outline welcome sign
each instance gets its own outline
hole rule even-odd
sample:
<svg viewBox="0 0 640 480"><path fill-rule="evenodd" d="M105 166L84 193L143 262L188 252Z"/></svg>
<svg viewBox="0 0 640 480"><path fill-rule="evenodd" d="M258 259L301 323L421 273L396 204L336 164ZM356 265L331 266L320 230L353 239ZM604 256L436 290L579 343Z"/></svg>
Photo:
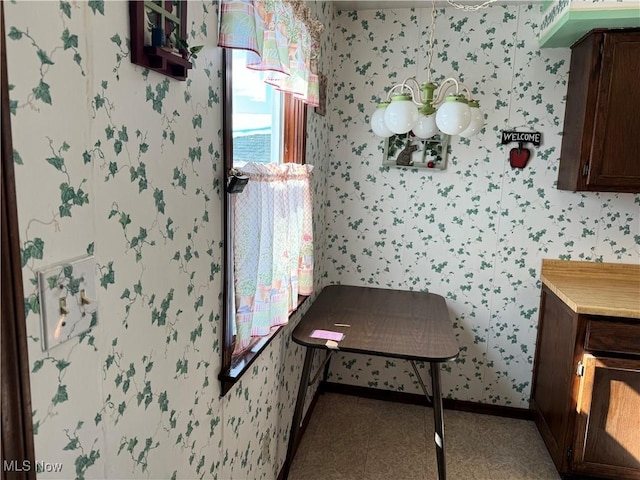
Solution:
<svg viewBox="0 0 640 480"><path fill-rule="evenodd" d="M514 142L517 143L531 143L535 146L540 146L541 142L541 132L526 132L506 131L502 131L502 136L501 141L502 145Z"/></svg>

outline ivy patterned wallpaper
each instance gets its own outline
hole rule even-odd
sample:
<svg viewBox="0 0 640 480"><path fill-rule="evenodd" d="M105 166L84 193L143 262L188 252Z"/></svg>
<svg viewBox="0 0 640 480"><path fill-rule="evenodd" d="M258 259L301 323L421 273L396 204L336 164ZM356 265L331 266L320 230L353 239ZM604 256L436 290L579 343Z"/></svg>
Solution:
<svg viewBox="0 0 640 480"><path fill-rule="evenodd" d="M444 171L406 170L381 167L383 141L375 137L367 124L378 100L386 96L386 89L412 75L425 82L431 9L342 12L336 18L336 43L331 123L333 130L327 213L329 242L327 256L328 282L391 288L425 290L445 295L462 353L443 375L444 392L453 398L527 408L528 404L538 316L540 263L543 258L640 263L640 196L629 194L573 193L555 189L561 141L570 54L570 49L537 49L540 7L524 5L493 6L472 15L453 8L438 9L435 33L434 79L456 76L468 85L479 99L486 116L486 129L472 140L453 138L448 168ZM345 354L333 360L330 381L417 393L421 391L409 366L402 362ZM499 145L500 130L515 127L543 132L543 141L524 170L510 169L507 158L509 148Z"/></svg>
<svg viewBox="0 0 640 480"><path fill-rule="evenodd" d="M62 473L41 473L42 478L275 478L283 463L303 351L289 341L287 327L225 398L219 397L222 272L221 189L222 172L220 51L215 47L216 1L189 2L190 43L206 45L185 83L175 81L130 64L126 1L5 2L12 119L37 456L38 460L64 463ZM314 168L317 286L332 283L429 290L446 295L463 354L443 375L446 392L456 398L526 407L537 319L539 265L542 257L625 262L640 262L640 197L626 194L579 194L555 190L569 50L536 50L538 6L493 7L472 16L449 8L438 12L436 76L457 75L475 90L487 115L487 129L475 139L453 142L449 166L443 173L380 168L382 142L371 134L367 123L377 100L392 83L412 74L424 79L429 9L334 13L334 4L316 1L312 9L327 27L322 39L320 70L329 76L327 117L309 113L307 155ZM39 304L34 273L48 265L91 253L97 258L98 321L89 332L44 354L40 348ZM332 362L331 380L404 391L419 391L410 371L399 362L343 355ZM526 126L542 131L545 139L525 170L511 170L497 138L500 128Z"/></svg>
<svg viewBox="0 0 640 480"><path fill-rule="evenodd" d="M63 1L5 3L11 108L30 363L37 460L64 463L59 473L40 472L43 478L261 478L274 479L283 464L303 352L288 340L290 328L284 330L232 391L221 400L219 386L222 285L222 159L221 52L216 45L217 1L189 1L189 43L205 45L186 81L179 82L130 64L128 3L123 1ZM41 352L36 272L46 266L91 253L97 259L98 320L90 331L47 352ZM326 243L324 212L329 160L329 122L311 111L309 117L308 162L314 164L315 224L318 291L323 280ZM328 27L322 41L320 69L330 72L333 32ZM314 14L329 27L334 14L332 3L313 3Z"/></svg>

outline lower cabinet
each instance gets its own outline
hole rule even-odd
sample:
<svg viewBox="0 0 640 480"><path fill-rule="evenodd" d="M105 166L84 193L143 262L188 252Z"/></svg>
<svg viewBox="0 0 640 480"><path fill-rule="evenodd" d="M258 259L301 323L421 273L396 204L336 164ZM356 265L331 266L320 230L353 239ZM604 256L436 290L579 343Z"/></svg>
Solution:
<svg viewBox="0 0 640 480"><path fill-rule="evenodd" d="M544 285L541 298L531 403L536 423L559 473L614 479L640 480L640 320L576 314Z"/></svg>

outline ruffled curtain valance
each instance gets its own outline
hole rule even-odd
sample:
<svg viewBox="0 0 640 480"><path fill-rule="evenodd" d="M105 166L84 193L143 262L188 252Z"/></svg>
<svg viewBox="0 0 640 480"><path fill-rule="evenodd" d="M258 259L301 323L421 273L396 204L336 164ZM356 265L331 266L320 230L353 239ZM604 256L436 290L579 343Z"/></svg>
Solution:
<svg viewBox="0 0 640 480"><path fill-rule="evenodd" d="M221 0L218 45L222 47L247 50L247 67L251 69L271 71L265 81L281 91L290 93L310 105L319 106L319 89L317 71L317 59L320 34L324 28L321 23L311 18L309 7L301 0Z"/></svg>

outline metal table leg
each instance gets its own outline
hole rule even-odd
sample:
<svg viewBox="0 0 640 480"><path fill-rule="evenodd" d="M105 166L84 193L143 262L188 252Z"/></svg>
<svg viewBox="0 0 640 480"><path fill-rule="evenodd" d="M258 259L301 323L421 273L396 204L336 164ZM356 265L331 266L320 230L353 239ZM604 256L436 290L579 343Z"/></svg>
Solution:
<svg viewBox="0 0 640 480"><path fill-rule="evenodd" d="M444 424L442 400L442 394L440 376L440 364L437 362L430 362L430 366L432 383L433 400L435 435L435 443L437 459L438 475L438 480L446 480L445 442L444 437Z"/></svg>
<svg viewBox="0 0 640 480"><path fill-rule="evenodd" d="M295 452L294 451L298 435L301 425L303 409L313 357L315 349L311 348L307 348L299 386L298 394L293 417L289 439L287 453L283 469L283 480L287 480Z"/></svg>

